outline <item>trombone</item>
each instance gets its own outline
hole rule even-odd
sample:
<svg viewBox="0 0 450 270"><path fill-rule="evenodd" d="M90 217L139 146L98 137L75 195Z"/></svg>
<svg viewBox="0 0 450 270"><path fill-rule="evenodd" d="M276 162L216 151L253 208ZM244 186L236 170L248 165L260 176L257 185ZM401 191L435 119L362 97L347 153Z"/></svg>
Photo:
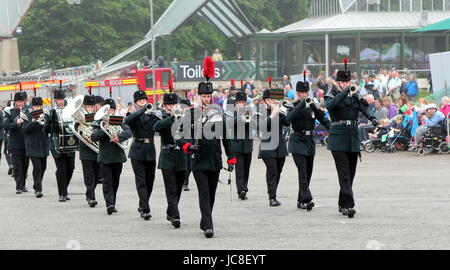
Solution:
<svg viewBox="0 0 450 270"><path fill-rule="evenodd" d="M185 112L181 106L179 105L181 104L177 104L177 105L172 111L172 116L176 117L175 118L175 120L177 120L181 118L184 118L185 116Z"/></svg>
<svg viewBox="0 0 450 270"><path fill-rule="evenodd" d="M113 139L115 135L116 136L120 135L123 131L123 129L121 125L109 125L110 116L109 113L110 105L105 105L95 114L94 119L96 121L101 121L100 123L100 127L103 132L105 132L110 139ZM123 142L119 142L115 143L122 149L125 150L129 148L131 144L131 140L129 139Z"/></svg>

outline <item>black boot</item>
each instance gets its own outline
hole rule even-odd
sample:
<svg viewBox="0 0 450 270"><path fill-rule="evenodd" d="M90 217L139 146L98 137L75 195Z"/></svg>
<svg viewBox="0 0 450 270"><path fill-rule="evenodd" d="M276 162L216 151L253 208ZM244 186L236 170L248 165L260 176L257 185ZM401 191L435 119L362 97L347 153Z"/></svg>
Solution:
<svg viewBox="0 0 450 270"><path fill-rule="evenodd" d="M113 213L115 209L114 205L110 205L112 206L108 206L107 209L107 213L108 215L112 215L112 213Z"/></svg>
<svg viewBox="0 0 450 270"><path fill-rule="evenodd" d="M214 233L213 229L208 229L204 231L204 234L206 238L212 238L214 234Z"/></svg>
<svg viewBox="0 0 450 270"><path fill-rule="evenodd" d="M246 200L247 199L246 194L246 192L245 191L241 191L239 195L239 198L242 200Z"/></svg>
<svg viewBox="0 0 450 270"><path fill-rule="evenodd" d="M270 199L269 204L270 206L275 207L281 205L281 203L275 199Z"/></svg>
<svg viewBox="0 0 450 270"><path fill-rule="evenodd" d="M179 228L181 224L181 222L179 218L175 218L171 220L172 227L173 225L175 228Z"/></svg>

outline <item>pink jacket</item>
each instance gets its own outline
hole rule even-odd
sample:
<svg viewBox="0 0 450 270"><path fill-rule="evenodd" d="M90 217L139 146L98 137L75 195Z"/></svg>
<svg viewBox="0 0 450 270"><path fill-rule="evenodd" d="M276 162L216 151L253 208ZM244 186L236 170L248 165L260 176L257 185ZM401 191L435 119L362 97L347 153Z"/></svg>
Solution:
<svg viewBox="0 0 450 270"><path fill-rule="evenodd" d="M449 115L447 114L450 113L450 105L447 105L445 106L441 109L441 111L444 115L445 116Z"/></svg>

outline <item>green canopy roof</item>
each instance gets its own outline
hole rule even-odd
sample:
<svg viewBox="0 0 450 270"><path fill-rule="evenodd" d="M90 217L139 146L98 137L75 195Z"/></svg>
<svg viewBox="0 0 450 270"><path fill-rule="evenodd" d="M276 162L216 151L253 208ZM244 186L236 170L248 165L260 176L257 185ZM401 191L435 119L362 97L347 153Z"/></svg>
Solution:
<svg viewBox="0 0 450 270"><path fill-rule="evenodd" d="M438 31L449 31L450 29L450 18L449 18L442 21L427 26L413 31L411 32L421 32Z"/></svg>

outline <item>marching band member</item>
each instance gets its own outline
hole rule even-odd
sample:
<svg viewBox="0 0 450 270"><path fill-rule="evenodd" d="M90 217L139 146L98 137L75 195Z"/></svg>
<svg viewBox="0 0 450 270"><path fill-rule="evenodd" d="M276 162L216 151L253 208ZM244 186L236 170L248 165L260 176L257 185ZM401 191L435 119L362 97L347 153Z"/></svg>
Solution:
<svg viewBox="0 0 450 270"><path fill-rule="evenodd" d="M297 203L297 207L301 209L305 209L309 211L314 207L313 197L309 188L313 169L316 144L314 138L314 131L317 118L328 130L330 126L330 121L326 119L324 113L317 107L312 98L309 98L309 84L306 80L306 69L304 72L304 82L300 81L297 84L296 89L299 99L293 103L294 109L289 112L287 118L292 123L292 127L294 132L290 137L288 149L290 153L292 153L294 161L298 171L299 189Z"/></svg>
<svg viewBox="0 0 450 270"><path fill-rule="evenodd" d="M360 154L358 128L358 115L360 111L372 122L374 126L379 125L376 117L371 113L365 100L359 98L354 87L351 88L351 73L347 69L347 59L344 59L345 66L345 70L339 70L336 77L338 89L325 96L325 103L332 122L329 135L327 148L331 150L335 163L339 180L340 187L339 200L339 212L352 219L356 213L352 187L354 178L356 173L357 159Z"/></svg>
<svg viewBox="0 0 450 270"><path fill-rule="evenodd" d="M181 195L183 185L185 179L187 166L186 162L187 156L180 147L176 144L171 132L173 126L176 120L174 115L172 115L173 109L177 106L178 100L178 96L174 93L164 94L163 101L165 112L163 116L163 120L157 121L154 125L154 130L160 134L161 138L161 150L158 165L158 169L161 169L164 181L166 194L168 205L166 213L167 213L167 218L175 228L179 228L181 223L178 205Z"/></svg>
<svg viewBox="0 0 450 270"><path fill-rule="evenodd" d="M80 141L78 146L79 148L79 157L82 164L84 183L86 187L86 200L91 208L95 207L97 204L95 193L95 189L97 185L99 177L100 169L100 165L97 160L98 160L98 154L87 146L84 142ZM95 103L95 97L91 95L85 95L83 102L84 112L88 115L92 115L95 111L96 104ZM94 120L89 118L88 120L86 116L86 122Z"/></svg>
<svg viewBox="0 0 450 270"><path fill-rule="evenodd" d="M23 127L26 119L26 115L24 114L24 110L26 98L25 93L21 91L14 94L14 108L11 109L4 125L5 131L9 132L8 143L8 148L12 155L13 172L16 183L16 194L20 194L23 192L28 192L25 181L26 179L26 173L28 166L27 162L30 160L26 156L25 143L23 131Z"/></svg>
<svg viewBox="0 0 450 270"><path fill-rule="evenodd" d="M226 130L225 117L221 108L211 107L213 87L209 80L215 76L215 70L214 63L210 57L207 57L204 62L204 74L208 82L200 82L198 92L201 97L202 104L198 107L190 109L184 118L177 137L177 144L188 154L192 154L191 158L191 169L197 184L201 216L200 229L204 231L205 237L210 238L214 236L212 212L215 200L215 195L219 179L220 171L222 168L222 152L220 144L221 140L228 159L228 170L232 172L236 163L236 159L232 151L231 144L227 137ZM220 137L212 136L208 133L216 130L221 132Z"/></svg>
<svg viewBox="0 0 450 270"><path fill-rule="evenodd" d="M124 150L116 144L128 140L132 135L128 125L124 124L122 126L123 132L114 136L112 139L100 128L101 120L95 123L93 133L91 137L93 142L99 141L99 148L98 161L101 165L104 182L103 183L103 193L106 204L107 214L110 215L114 212L117 212L116 205L117 192L123 167L123 165L127 160ZM113 99L106 99L104 104L110 106L108 114L110 116L115 116L116 105ZM108 129L113 123L106 122L105 129Z"/></svg>
<svg viewBox="0 0 450 270"><path fill-rule="evenodd" d="M62 119L57 115L61 115L66 103L66 96L60 85L60 89L54 92L54 98L56 107L50 110L48 115L45 116L45 128L47 133L50 133L50 150L57 168L55 173L57 182L59 198L59 202L65 202L70 199L68 196L68 187L72 178L75 167L75 147L73 150L65 151L59 149L59 135L64 132L61 128L61 123ZM76 140L70 143L76 146Z"/></svg>
<svg viewBox="0 0 450 270"><path fill-rule="evenodd" d="M7 103L7 107L3 109L3 119L1 127L1 133L5 136L3 137L4 141L4 146L3 153L7 162L8 166L8 175L14 177L13 175L13 171L12 156L8 148L8 144L9 132L5 127L6 121L9 116L11 108L15 107L14 106L14 101L10 99Z"/></svg>
<svg viewBox="0 0 450 270"><path fill-rule="evenodd" d="M290 123L286 116L280 112L280 108L276 101L284 98L284 89L270 89L271 87L263 92L263 99L267 110L267 114L260 117L258 124L259 129L261 130L261 126L267 129L261 131L262 135L258 158L264 161L266 168L266 179L269 197L269 205L273 207L278 206L282 204L276 199L276 193L285 161L286 156L288 156L288 152L283 132L284 127L288 127Z"/></svg>
<svg viewBox="0 0 450 270"><path fill-rule="evenodd" d="M154 142L154 132L153 125L158 119L152 111L146 108L148 103L147 94L143 91L139 90L134 93L134 101L139 108L137 111L129 115L125 119L125 123L130 128L134 138L128 156L131 160L135 178L136 187L139 198L139 204L138 211L144 220L148 220L152 217L150 209L149 200L153 189L156 167L156 152Z"/></svg>
<svg viewBox="0 0 450 270"><path fill-rule="evenodd" d="M27 121L24 125L23 131L25 136L25 143L26 155L30 158L33 165L33 175L35 195L38 199L43 196L42 189L42 182L47 166L47 158L49 154L49 146L48 135L44 128L44 111L42 110L43 100L41 97L33 97L31 104L33 111L27 114L27 118L31 121Z"/></svg>
<svg viewBox="0 0 450 270"><path fill-rule="evenodd" d="M247 96L245 92L241 91L236 94L235 100L236 104L236 109L233 114L233 117L229 119L229 125L233 126L234 135L231 141L232 149L236 156L237 162L235 170L237 191L238 195L241 200L247 199L248 185L253 148L253 132L256 128L257 123L255 116L254 118L250 108L246 106L247 102ZM244 120L247 116L248 121Z"/></svg>
<svg viewBox="0 0 450 270"><path fill-rule="evenodd" d="M103 97L101 96L94 96L95 104L95 112L99 111L105 104L105 101ZM102 170L102 166L99 166L99 167L98 175L97 184L101 184L103 183Z"/></svg>

